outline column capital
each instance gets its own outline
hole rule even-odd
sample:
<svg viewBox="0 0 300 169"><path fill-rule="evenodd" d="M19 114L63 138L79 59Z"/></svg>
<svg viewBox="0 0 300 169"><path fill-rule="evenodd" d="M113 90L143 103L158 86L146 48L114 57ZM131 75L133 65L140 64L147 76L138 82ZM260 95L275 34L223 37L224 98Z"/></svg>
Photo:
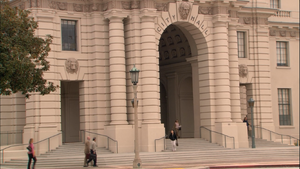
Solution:
<svg viewBox="0 0 300 169"><path fill-rule="evenodd" d="M122 10L119 10L115 9L117 10L111 10L104 13L104 15L105 19L109 19L110 20L115 18L118 19L122 20L128 16L128 15L123 13Z"/></svg>
<svg viewBox="0 0 300 169"><path fill-rule="evenodd" d="M229 25L231 27L235 27L239 25L240 25L239 20L239 18L230 18Z"/></svg>
<svg viewBox="0 0 300 169"><path fill-rule="evenodd" d="M140 18L148 17L153 18L157 17L157 12L156 14L157 10L158 9L154 9L144 8L145 9L141 9L140 12Z"/></svg>
<svg viewBox="0 0 300 169"><path fill-rule="evenodd" d="M219 15L214 15L212 18L213 25L214 24L223 23L227 23L231 20L228 18L228 14L217 14Z"/></svg>

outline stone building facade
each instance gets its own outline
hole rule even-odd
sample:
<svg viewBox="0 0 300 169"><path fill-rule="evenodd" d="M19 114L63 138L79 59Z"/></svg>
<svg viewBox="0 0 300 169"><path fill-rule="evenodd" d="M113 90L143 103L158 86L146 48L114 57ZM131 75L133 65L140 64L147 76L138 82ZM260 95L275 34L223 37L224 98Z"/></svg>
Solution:
<svg viewBox="0 0 300 169"><path fill-rule="evenodd" d="M1 111L1 133L13 130L22 130L24 144L32 137L37 141L62 132L62 142L78 142L80 138L80 129L106 135L118 141L118 152L134 152L134 120L132 104L133 92L129 71L134 65L141 71L138 86L138 111L141 152L155 152L155 139L162 137L173 127L174 120L178 119L182 126L181 136L185 138L200 138L200 125L235 138L235 148L248 147L247 127L242 121L246 115L250 118L250 110L246 101L252 97L255 101L254 112L254 125L279 133L299 137L299 8L299 0L293 0L285 4L277 0L133 0L14 0L10 5L30 10L32 16L40 25L35 35L43 37L50 33L54 38L48 60L51 64L50 70L44 74L46 79L60 85L60 89L46 96L32 94L28 100L20 94L0 97ZM256 130L257 137L269 139L270 135L264 130ZM216 135L212 138L224 146L224 138ZM202 137L208 139L208 131L201 129ZM105 140L100 139L98 145L106 145Z"/></svg>

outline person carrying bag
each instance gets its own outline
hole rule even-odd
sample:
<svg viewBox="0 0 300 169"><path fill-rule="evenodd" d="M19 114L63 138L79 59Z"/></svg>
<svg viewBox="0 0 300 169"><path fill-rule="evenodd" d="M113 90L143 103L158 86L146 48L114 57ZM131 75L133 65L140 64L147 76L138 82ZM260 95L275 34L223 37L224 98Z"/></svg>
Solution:
<svg viewBox="0 0 300 169"><path fill-rule="evenodd" d="M34 162L33 163L32 169L36 168L35 167L35 165L37 160L35 154L33 143L33 138L30 138L29 142L29 146L27 147L28 151L28 164L27 169L30 169L31 168L31 164L32 158Z"/></svg>

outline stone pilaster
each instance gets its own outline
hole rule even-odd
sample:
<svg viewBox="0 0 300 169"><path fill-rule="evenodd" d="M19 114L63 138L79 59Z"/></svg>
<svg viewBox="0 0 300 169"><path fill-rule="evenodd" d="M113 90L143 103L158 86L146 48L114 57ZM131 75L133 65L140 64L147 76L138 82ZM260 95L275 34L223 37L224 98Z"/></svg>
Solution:
<svg viewBox="0 0 300 169"><path fill-rule="evenodd" d="M142 98L142 117L141 134L141 151L148 152L154 152L155 150L154 140L161 137L165 136L165 130L163 125L160 120L160 104L159 81L159 62L157 52L158 48L156 42L155 21L156 13L156 9L151 8L151 5L154 1L142 1L141 18L141 68L140 78L141 82ZM161 151L162 147L158 148L157 151ZM150 8L147 8L147 4Z"/></svg>
<svg viewBox="0 0 300 169"><path fill-rule="evenodd" d="M193 91L193 101L194 119L194 137L196 138L200 137L200 132L199 130L201 125L200 120L200 107L199 94L195 94L198 93L199 93L199 79L198 66L198 62L197 57L191 57L193 58L188 58L187 61L190 62L192 69Z"/></svg>
<svg viewBox="0 0 300 169"><path fill-rule="evenodd" d="M227 17L223 18L216 15L213 19L213 37L214 63L215 69L214 67L215 75L214 73L215 78L214 82L215 88L215 103L216 121L221 123L226 122L231 122L230 90L229 69L228 43L228 26Z"/></svg>
<svg viewBox="0 0 300 169"><path fill-rule="evenodd" d="M126 78L125 57L124 34L123 16L109 16L109 46L110 80L110 88L111 96L110 94L111 104L111 121L110 125L121 125L128 124L127 120L126 97Z"/></svg>
<svg viewBox="0 0 300 169"><path fill-rule="evenodd" d="M160 124L160 105L159 99L160 101L159 88L159 62L157 54L157 48L155 36L155 15L151 15L153 14L147 10L144 11L142 11L141 24L141 70L140 79L142 83L141 89L142 89L143 106L142 109L143 114L142 119L143 119L142 123L147 124Z"/></svg>
<svg viewBox="0 0 300 169"><path fill-rule="evenodd" d="M231 118L233 122L241 122L241 111L240 100L239 81L239 74L238 63L237 34L236 25L229 24L229 30L228 34L229 42L228 40L229 50L229 57L230 85L231 113Z"/></svg>

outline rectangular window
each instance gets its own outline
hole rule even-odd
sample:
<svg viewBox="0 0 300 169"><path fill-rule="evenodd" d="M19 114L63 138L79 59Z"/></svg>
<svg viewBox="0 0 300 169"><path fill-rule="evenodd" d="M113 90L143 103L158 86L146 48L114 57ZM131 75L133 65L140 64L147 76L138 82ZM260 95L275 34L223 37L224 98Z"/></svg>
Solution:
<svg viewBox="0 0 300 169"><path fill-rule="evenodd" d="M283 42L277 41L276 44L277 60L277 66L288 66L288 55L287 50L288 52L287 47L288 46L287 42Z"/></svg>
<svg viewBox="0 0 300 169"><path fill-rule="evenodd" d="M279 124L282 125L291 125L291 120L290 103L290 89L278 89L278 97L279 115Z"/></svg>
<svg viewBox="0 0 300 169"><path fill-rule="evenodd" d="M77 21L69 20L63 20L61 21L62 43L62 50L67 51L76 51L77 49L76 38L76 25Z"/></svg>
<svg viewBox="0 0 300 169"><path fill-rule="evenodd" d="M244 32L242 32L238 31L237 34L238 51L238 57L241 58L246 58L246 43L245 39L246 35L245 37L246 33Z"/></svg>
<svg viewBox="0 0 300 169"><path fill-rule="evenodd" d="M278 9L280 6L279 0L270 0L270 8L274 8Z"/></svg>

